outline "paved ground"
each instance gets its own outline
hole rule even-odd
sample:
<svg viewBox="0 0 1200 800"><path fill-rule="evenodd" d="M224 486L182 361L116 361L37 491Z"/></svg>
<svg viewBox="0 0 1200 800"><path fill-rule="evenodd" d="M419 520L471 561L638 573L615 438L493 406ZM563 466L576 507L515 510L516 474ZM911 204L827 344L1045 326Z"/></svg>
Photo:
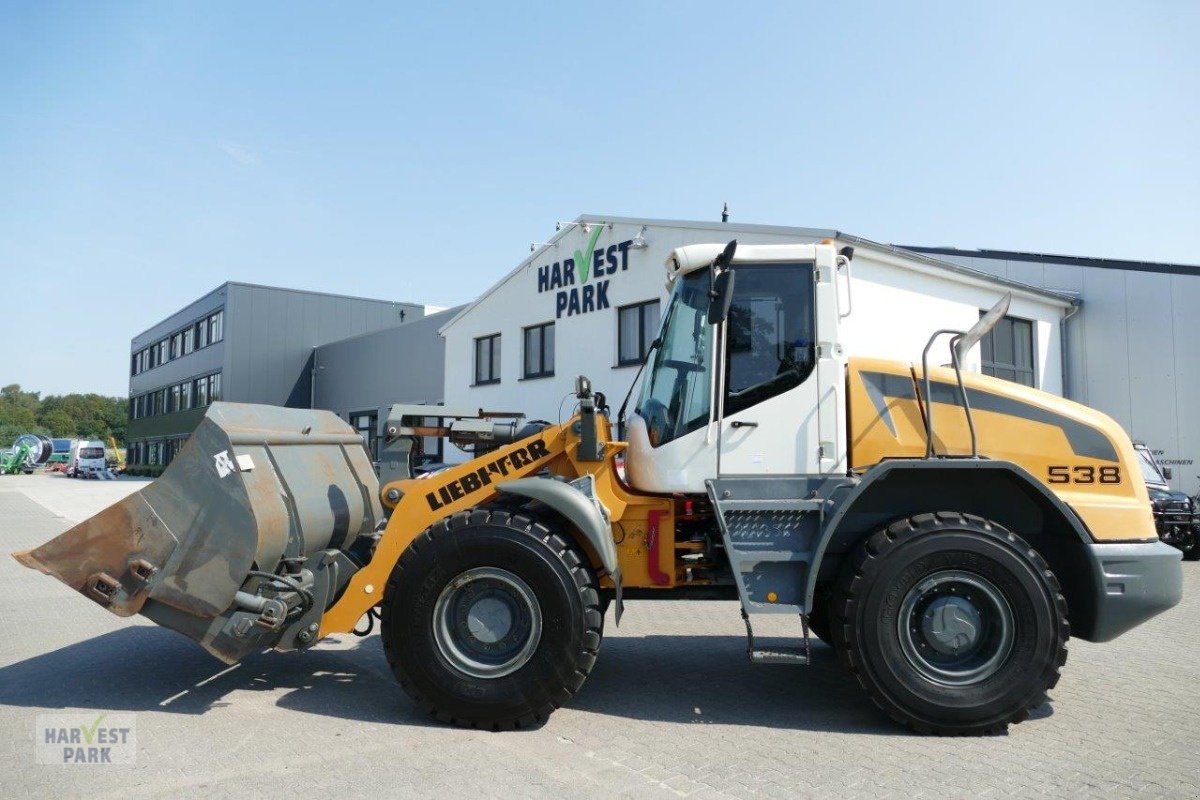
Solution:
<svg viewBox="0 0 1200 800"><path fill-rule="evenodd" d="M184 638L139 619L119 620L52 580L0 557L0 769L6 796L117 798L154 796L277 797L287 791L302 796L441 796L516 797L830 795L838 797L1097 796L1199 796L1200 792L1200 565L1185 564L1185 601L1176 610L1106 646L1073 641L1065 674L1049 705L1005 736L980 739L938 739L910 735L881 718L827 648L819 647L811 667L752 667L746 663L740 619L733 603L629 603L621 630L609 629L597 667L574 705L558 712L541 730L493 735L447 728L420 717L392 681L377 637L330 642L305 655L265 654L229 670ZM138 482L84 483L49 476L0 477L0 550L30 548L139 486ZM33 736L37 714L65 711L136 715L138 762L129 766L54 767L35 764Z"/></svg>

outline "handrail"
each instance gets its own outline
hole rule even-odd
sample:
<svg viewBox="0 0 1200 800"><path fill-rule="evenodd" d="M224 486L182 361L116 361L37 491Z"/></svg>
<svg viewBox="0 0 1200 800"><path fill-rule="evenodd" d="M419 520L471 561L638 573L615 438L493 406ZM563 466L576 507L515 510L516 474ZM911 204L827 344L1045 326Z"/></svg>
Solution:
<svg viewBox="0 0 1200 800"><path fill-rule="evenodd" d="M952 335L950 345L952 366L955 372L960 399L966 415L971 439L971 458L978 458L977 434L973 419L973 414L963 380L961 367L957 345L967 333L951 329L940 329L931 336L922 352L922 380L925 409L926 459L931 459L935 456L933 442L933 402L928 363L928 354L936 340L942 335Z"/></svg>

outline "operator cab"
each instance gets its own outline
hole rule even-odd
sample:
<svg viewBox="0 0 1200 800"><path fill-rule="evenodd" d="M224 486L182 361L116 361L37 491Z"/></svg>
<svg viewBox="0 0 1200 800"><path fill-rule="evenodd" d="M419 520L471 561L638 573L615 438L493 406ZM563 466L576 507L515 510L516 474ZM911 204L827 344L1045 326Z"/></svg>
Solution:
<svg viewBox="0 0 1200 800"><path fill-rule="evenodd" d="M845 362L837 342L838 303L835 280L839 257L832 243L740 246L705 244L677 248L667 260L667 278L671 293L658 339L653 344L627 435L629 441L628 474L632 487L649 492L705 492L705 480L720 475L813 475L845 470L845 443L840 418Z"/></svg>

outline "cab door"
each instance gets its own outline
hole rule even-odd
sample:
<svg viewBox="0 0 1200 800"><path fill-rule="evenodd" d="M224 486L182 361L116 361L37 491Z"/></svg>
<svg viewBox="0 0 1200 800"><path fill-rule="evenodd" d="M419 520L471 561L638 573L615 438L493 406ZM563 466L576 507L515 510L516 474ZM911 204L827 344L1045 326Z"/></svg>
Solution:
<svg viewBox="0 0 1200 800"><path fill-rule="evenodd" d="M841 382L845 364L837 341L837 315L832 247L815 247L813 261L735 263L734 293L730 312L724 326L722 346L723 368L717 390L720 395L719 476L772 474L787 475L826 474L844 468L844 435L840 431Z"/></svg>

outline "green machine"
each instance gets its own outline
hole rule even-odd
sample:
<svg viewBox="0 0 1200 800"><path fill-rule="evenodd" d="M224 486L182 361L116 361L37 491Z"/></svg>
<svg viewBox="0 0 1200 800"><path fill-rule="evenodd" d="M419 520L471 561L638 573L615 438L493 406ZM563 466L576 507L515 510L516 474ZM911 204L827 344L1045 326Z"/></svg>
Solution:
<svg viewBox="0 0 1200 800"><path fill-rule="evenodd" d="M36 466L46 463L53 453L53 446L51 440L44 436L33 434L26 434L18 437L8 451L0 451L0 474L12 475L20 473L31 474Z"/></svg>

